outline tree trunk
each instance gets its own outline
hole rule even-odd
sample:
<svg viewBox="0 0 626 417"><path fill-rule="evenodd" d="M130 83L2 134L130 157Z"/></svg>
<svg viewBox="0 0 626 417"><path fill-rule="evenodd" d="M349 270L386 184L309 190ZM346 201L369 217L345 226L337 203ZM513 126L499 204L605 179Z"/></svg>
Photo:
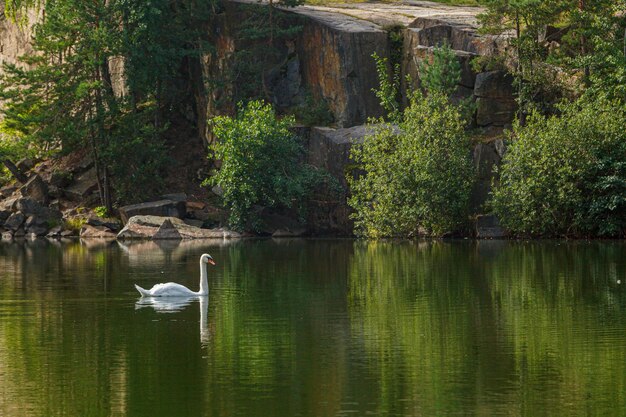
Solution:
<svg viewBox="0 0 626 417"><path fill-rule="evenodd" d="M517 65L516 63L517 71L518 93L518 118L521 125L524 126L525 124L525 114L524 109L525 99L523 89L523 71L521 47L521 29L519 11L517 11L515 19L516 21L516 38L518 43L517 46Z"/></svg>
<svg viewBox="0 0 626 417"><path fill-rule="evenodd" d="M581 57L587 55L587 40L585 36L581 34L580 39L580 45L581 45L580 49ZM587 85L589 85L590 69L589 65L585 65L583 69L584 75L583 81ZM578 0L578 8L582 14L585 9L585 0Z"/></svg>
<svg viewBox="0 0 626 417"><path fill-rule="evenodd" d="M27 182L28 179L26 175L22 173L19 169L13 162L8 159L3 159L2 163L3 163L8 170L9 170L16 180L23 184L23 183Z"/></svg>

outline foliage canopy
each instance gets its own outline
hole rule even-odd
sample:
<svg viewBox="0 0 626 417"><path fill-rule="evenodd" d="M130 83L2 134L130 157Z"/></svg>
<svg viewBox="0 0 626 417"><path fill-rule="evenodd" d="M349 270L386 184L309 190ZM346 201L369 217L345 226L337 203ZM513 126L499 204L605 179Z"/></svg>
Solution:
<svg viewBox="0 0 626 417"><path fill-rule="evenodd" d="M469 150L469 139L465 132L465 122L458 107L450 105L447 97L440 92L433 92L425 97L415 92L408 108L404 111L403 120L397 127L384 123L374 127L375 134L365 137L363 144L353 146L351 156L363 173L348 177L352 194L348 202L354 210L355 229L358 235L374 238L389 237L415 237L420 234L439 235L457 230L465 225L473 173L473 168Z"/></svg>
<svg viewBox="0 0 626 417"><path fill-rule="evenodd" d="M222 187L224 205L230 210L229 221L231 227L241 230L255 226L254 209L256 205L277 208L299 209L301 213L306 208L303 202L313 190L315 186L325 179L326 175L310 166L302 163L304 148L301 140L291 129L295 122L294 117L290 116L278 119L271 105L259 101L252 101L245 105L240 104L237 117L219 116L209 121L218 140L211 146L216 158L221 161L221 167L215 175L209 178L208 183Z"/></svg>
<svg viewBox="0 0 626 417"><path fill-rule="evenodd" d="M626 134L622 124L626 117L626 110L620 103L603 99L582 98L576 102L560 106L561 116L544 117L536 112L532 113L524 127L517 123L511 135L511 144L504 158L500 174L500 181L493 193L493 208L505 227L518 234L537 236L623 236L626 229Z"/></svg>
<svg viewBox="0 0 626 417"><path fill-rule="evenodd" d="M183 59L198 52L201 26L194 24L210 15L210 3L200 5L191 0L150 0L139 2L124 0L44 0L40 1L11 1L9 11L15 16L24 16L28 7L38 5L46 11L34 25L33 53L23 57L20 65L5 65L4 74L0 79L0 99L4 100L2 130L9 143L26 143L28 148L47 153L86 147L91 150L98 176L101 204L110 210L115 201L135 201L158 191L160 172L166 160L163 135L167 125L168 113L178 101L180 93L176 77Z"/></svg>

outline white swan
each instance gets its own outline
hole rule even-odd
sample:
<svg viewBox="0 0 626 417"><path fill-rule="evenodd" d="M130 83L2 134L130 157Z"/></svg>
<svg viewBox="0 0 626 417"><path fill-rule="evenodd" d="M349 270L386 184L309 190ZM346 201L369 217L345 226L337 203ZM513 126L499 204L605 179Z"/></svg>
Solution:
<svg viewBox="0 0 626 417"><path fill-rule="evenodd" d="M201 296L208 296L207 264L216 265L210 254L203 254L200 258L200 287L199 291L195 292L180 284L170 282L157 284L153 286L149 291L135 284L136 289L138 290L142 297L178 297Z"/></svg>

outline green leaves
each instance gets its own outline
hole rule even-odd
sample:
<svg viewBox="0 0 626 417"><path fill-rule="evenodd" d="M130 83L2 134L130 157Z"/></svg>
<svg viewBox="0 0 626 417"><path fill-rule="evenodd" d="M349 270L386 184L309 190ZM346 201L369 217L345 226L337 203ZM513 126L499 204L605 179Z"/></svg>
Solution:
<svg viewBox="0 0 626 417"><path fill-rule="evenodd" d="M423 62L419 67L421 86L428 92L437 92L449 97L457 90L459 82L461 78L461 66L454 52L446 41L442 46L433 49L433 57L432 62Z"/></svg>
<svg viewBox="0 0 626 417"><path fill-rule="evenodd" d="M230 209L229 223L234 229L242 230L250 227L255 221L253 210L255 205L279 208L304 209L303 201L311 192L315 186L325 179L326 175L307 165L301 164L304 149L300 138L290 130L295 123L294 117L290 116L278 119L271 106L260 101L252 101L246 105L240 104L237 117L218 116L209 121L214 133L218 139L212 146L215 158L221 161L221 169L207 181L222 188L224 205Z"/></svg>
<svg viewBox="0 0 626 417"><path fill-rule="evenodd" d="M363 144L354 146L351 156L365 173L348 178L352 194L347 203L355 210L353 217L357 234L371 238L392 237L415 237L421 234L440 235L457 230L466 223L470 189L473 181L473 171L469 149L469 140L465 133L463 118L458 108L449 104L447 97L438 92L433 92L426 98L416 93L404 114L404 120L397 128L383 123L374 127L376 133L366 137Z"/></svg>
<svg viewBox="0 0 626 417"><path fill-rule="evenodd" d="M381 107L385 110L387 119L393 122L398 122L402 116L399 97L400 95L400 64L395 64L390 72L388 58L381 57L375 52L371 57L375 60L379 87L372 90L380 102Z"/></svg>
<svg viewBox="0 0 626 417"><path fill-rule="evenodd" d="M574 103L561 106L562 115L547 118L533 112L524 128L517 123L511 136L511 143L501 168L500 184L495 187L493 194L493 208L504 226L518 234L541 236L623 236L626 225L626 134L623 129L623 122L626 118L626 109L620 104L602 99L592 100L584 98Z"/></svg>
<svg viewBox="0 0 626 417"><path fill-rule="evenodd" d="M191 0L147 0L139 2L128 0L23 0L10 2L11 13L24 15L28 7L41 4L46 15L33 26L33 54L23 57L23 66L6 66L0 84L1 111L4 119L0 129L4 132L1 152L10 153L19 148L8 143L26 143L25 148L38 153L63 151L68 152L78 148L90 148L106 191L101 194L102 204L110 208L112 200L106 196L111 185L119 202L134 202L158 192L160 173L166 162L163 135L174 110L179 108L189 90L181 79L180 70L183 59L201 52L201 36L213 2L198 2Z"/></svg>

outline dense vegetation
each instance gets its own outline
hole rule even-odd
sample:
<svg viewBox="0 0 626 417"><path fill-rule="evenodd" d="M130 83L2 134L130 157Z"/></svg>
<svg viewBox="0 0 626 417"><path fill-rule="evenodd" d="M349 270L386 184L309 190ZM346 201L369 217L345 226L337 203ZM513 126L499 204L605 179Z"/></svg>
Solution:
<svg viewBox="0 0 626 417"><path fill-rule="evenodd" d="M517 235L582 237L589 236L623 236L626 231L623 211L626 194L626 136L623 132L626 109L626 22L623 16L626 2L613 0L575 1L562 0L547 2L528 0L514 2L499 0L484 0L489 9L482 17L484 31L495 33L511 30L515 33L509 58L514 64L511 70L515 76L519 109L518 119L509 137L509 149L500 172L501 178L493 193L493 207L504 225Z"/></svg>
<svg viewBox="0 0 626 417"><path fill-rule="evenodd" d="M167 136L175 119L188 117L178 113L195 93L190 85L190 61L211 49L207 30L220 10L217 1L151 0L137 3L126 0L6 0L5 14L21 25L29 24L27 8L40 7L46 15L33 26L33 53L22 58L22 65L5 65L0 82L1 117L0 156L4 162L29 154L44 156L88 148L96 165L101 204L109 210L116 204L133 202L158 193L168 156ZM514 75L518 114L507 142L508 151L495 184L491 206L504 225L516 234L539 236L624 236L625 226L621 213L626 195L626 149L620 127L626 113L626 0L479 0L486 10L479 18L484 33L507 35L510 44L497 55L474 60L475 70L501 69ZM448 44L434 49L431 61L418 65L420 91L401 94L402 81L397 56L388 59L375 56L380 84L375 93L386 113L363 144L355 147L352 156L358 167L349 178L353 215L357 233L368 237L438 235L464 228L469 216L468 197L473 179L469 137L474 109L469 101L453 100L461 72L456 55ZM241 230L252 226L257 205L303 212L305 201L322 176L302 163L303 145L293 133L294 118L281 116L292 113L306 125L332 123L332 117L324 100L298 89L299 106L277 104L275 109L256 100L275 101L267 86L273 75L279 77L295 54L288 48L302 29L301 23L279 11L272 0L267 8L245 10L233 33L238 47L223 74L209 74L208 89L228 85L215 107L233 116L235 102L243 102L236 116L212 118L213 157L222 161L210 182L224 189L223 202L230 211L230 225ZM281 2L288 7L302 4L300 0Z"/></svg>
<svg viewBox="0 0 626 417"><path fill-rule="evenodd" d="M602 99L593 100L584 98L576 102L560 106L561 115L546 117L535 112L529 117L524 127L517 122L512 133L513 142L504 160L499 185L495 188L493 202L494 210L502 219L505 226L515 233L529 235L558 236L621 236L626 228L626 132L624 128L626 109L619 102Z"/></svg>
<svg viewBox="0 0 626 417"><path fill-rule="evenodd" d="M354 217L357 234L373 238L398 236L407 237L416 237L421 234L438 235L458 230L467 221L467 208L472 181L472 168L469 150L469 140L465 132L462 114L456 106L450 105L446 96L435 91L425 97L418 93L412 97L410 106L403 112L403 119L396 128L392 125L382 124L375 127L376 134L365 137L363 145L353 147L352 157L364 172L355 178L349 177L352 195L348 202L355 211Z"/></svg>
<svg viewBox="0 0 626 417"><path fill-rule="evenodd" d="M210 177L208 182L218 186L223 190L223 203L229 210L229 225L238 230L255 229L259 226L254 210L260 206L298 210L302 215L306 207L305 201L316 185L325 179L325 175L308 165L301 163L304 151L302 140L291 130L295 122L293 117L277 118L272 106L255 100L245 105L241 104L236 117L221 116L212 119L211 123L217 140L212 146L216 158L221 161L221 167L214 176Z"/></svg>
<svg viewBox="0 0 626 417"><path fill-rule="evenodd" d="M416 237L420 235L440 235L460 230L467 223L469 194L472 186L473 176L469 138L465 131L466 123L462 105L451 104L450 97L455 91L460 75L457 60L448 45L435 49L433 62L422 66L423 78L421 84L427 95L417 91L411 94L409 106L403 110L398 99L399 77L396 67L389 75L385 69L388 65L387 60L374 55L378 68L379 87L375 92L387 114L388 123L382 119L373 121L374 134L365 137L364 142L353 147L351 156L359 168L359 173L347 175L352 194L347 203L354 209L355 230L357 234L371 238L390 237Z"/></svg>
<svg viewBox="0 0 626 417"><path fill-rule="evenodd" d="M0 99L5 101L2 111L3 121L0 127L3 141L2 152L6 157L19 157L25 150L43 155L82 148L90 149L97 171L101 203L110 210L115 201L136 201L158 189L161 169L166 160L163 135L172 116L171 112L185 93L180 84L179 68L182 60L199 52L202 47L200 33L203 21L210 17L211 2L201 5L189 0L154 0L143 2L131 2L124 0L100 0L87 2L78 0L47 0L39 2L6 2L8 13L18 21L24 21L27 8L37 4L45 10L45 17L34 24L33 53L22 58L24 65L4 65L5 74L0 81ZM125 75L111 73L114 62L123 69Z"/></svg>

